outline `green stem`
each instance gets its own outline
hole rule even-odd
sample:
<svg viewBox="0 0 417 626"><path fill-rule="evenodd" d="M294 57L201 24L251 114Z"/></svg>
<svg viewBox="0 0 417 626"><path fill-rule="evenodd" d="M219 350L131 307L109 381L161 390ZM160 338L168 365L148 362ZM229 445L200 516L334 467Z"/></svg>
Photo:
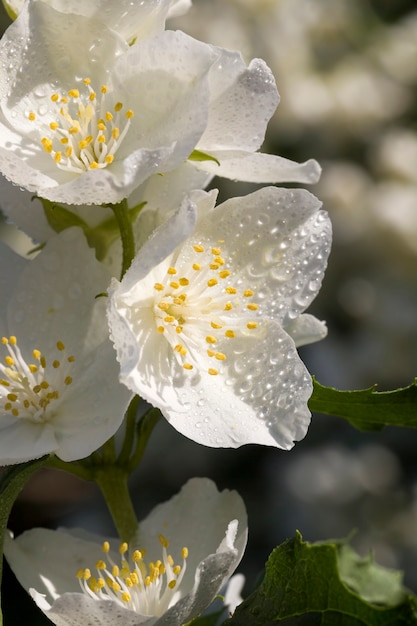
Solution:
<svg viewBox="0 0 417 626"><path fill-rule="evenodd" d="M140 396L134 396L128 407L125 418L125 434L122 448L118 458L118 464L123 465L128 463L135 439L135 435L137 415L137 411L140 400Z"/></svg>
<svg viewBox="0 0 417 626"><path fill-rule="evenodd" d="M17 497L30 477L40 468L45 465L48 457L44 457L31 462L16 465L6 468L1 475L0 480L0 582L1 584L3 557L3 553L4 541L11 509ZM3 624L2 614L0 610L0 626Z"/></svg>
<svg viewBox="0 0 417 626"><path fill-rule="evenodd" d="M135 254L135 242L132 224L129 213L126 198L117 204L105 205L112 210L115 216L120 232L123 252L122 263L121 278L122 278L130 266Z"/></svg>
<svg viewBox="0 0 417 626"><path fill-rule="evenodd" d="M112 517L120 538L123 541L129 541L135 533L138 525L136 516L131 499L128 487L128 473L126 469L117 466L108 466L96 467L94 473L94 479L101 491Z"/></svg>

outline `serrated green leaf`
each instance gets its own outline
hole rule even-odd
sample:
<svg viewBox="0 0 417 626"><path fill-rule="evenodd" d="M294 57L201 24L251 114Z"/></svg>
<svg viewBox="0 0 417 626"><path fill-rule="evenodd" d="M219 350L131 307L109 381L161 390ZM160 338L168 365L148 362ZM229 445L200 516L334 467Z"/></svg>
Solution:
<svg viewBox="0 0 417 626"><path fill-rule="evenodd" d="M220 163L218 159L211 155L198 150L195 150L189 155L188 160L197 162L210 161L214 162L218 165L220 166Z"/></svg>
<svg viewBox="0 0 417 626"><path fill-rule="evenodd" d="M345 563L342 569L348 574L353 586L360 587L363 574L367 577L376 578L374 592L370 591L373 584L372 580L366 583L366 595L372 595L378 589L378 605L361 596L361 592L349 587L344 581L340 573L339 557L343 542L309 544L303 541L301 536L298 532L295 537L285 542L273 551L267 563L265 576L259 588L237 608L232 618L223 623L228 626L265 626L276 623L287 626L394 626L417 626L417 598L404 589L398 590L398 580L396 580L396 592L393 596L389 589L383 594L380 569L375 570L372 564L364 565L361 560L350 559L349 567ZM387 574L387 581L393 579ZM355 574L355 569L361 570Z"/></svg>
<svg viewBox="0 0 417 626"><path fill-rule="evenodd" d="M309 402L310 411L346 418L352 425L361 430L379 430L388 425L417 428L417 385L416 380L407 387L391 391L377 392L375 386L364 390L343 391L324 386L313 379L314 389Z"/></svg>

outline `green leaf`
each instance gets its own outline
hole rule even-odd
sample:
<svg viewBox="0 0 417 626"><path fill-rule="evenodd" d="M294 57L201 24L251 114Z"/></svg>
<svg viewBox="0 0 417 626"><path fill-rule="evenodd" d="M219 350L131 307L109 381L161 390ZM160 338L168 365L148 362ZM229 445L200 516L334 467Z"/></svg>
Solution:
<svg viewBox="0 0 417 626"><path fill-rule="evenodd" d="M207 153L202 152L198 150L195 150L189 155L188 160L193 161L199 162L206 161L212 161L216 163L216 164L220 166L220 163L218 159Z"/></svg>
<svg viewBox="0 0 417 626"><path fill-rule="evenodd" d="M58 233L73 226L81 227L85 232L89 228L86 222L80 217L68 209L58 204L42 198L37 198L36 196L32 199L38 199L41 201L47 221L51 228Z"/></svg>
<svg viewBox="0 0 417 626"><path fill-rule="evenodd" d="M298 532L295 537L285 542L273 551L266 565L265 577L259 588L237 608L232 618L223 623L229 626L265 626L278 623L284 626L417 626L417 598L401 586L401 575L383 569L373 564L371 559L354 558L343 542L308 544Z"/></svg>
<svg viewBox="0 0 417 626"><path fill-rule="evenodd" d="M377 392L375 386L363 390L343 391L324 386L313 379L314 390L309 402L309 410L325 414L346 418L352 425L361 430L380 430L387 425L417 428L417 384L416 380L407 387L391 391Z"/></svg>
<svg viewBox="0 0 417 626"><path fill-rule="evenodd" d="M224 613L224 608L220 610L206 615L200 616L196 618L187 624L187 626L217 626L220 616Z"/></svg>

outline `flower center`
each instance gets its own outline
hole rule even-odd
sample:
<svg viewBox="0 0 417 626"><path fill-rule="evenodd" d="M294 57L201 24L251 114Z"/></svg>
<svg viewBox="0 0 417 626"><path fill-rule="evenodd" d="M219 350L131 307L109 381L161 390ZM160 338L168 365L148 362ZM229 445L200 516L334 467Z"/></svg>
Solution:
<svg viewBox="0 0 417 626"><path fill-rule="evenodd" d="M33 363L27 363L20 350L15 336L1 338L2 345L6 347L8 353L4 358L4 363L0 363L0 389L0 407L4 413L35 422L45 422L51 417L50 410L50 405L60 398L60 392L72 383L72 377L68 374L74 360L75 356L66 356L65 345L60 341L56 342L57 357L51 363L47 363L45 356L37 348L32 351Z"/></svg>
<svg viewBox="0 0 417 626"><path fill-rule="evenodd" d="M158 535L162 548L162 560L145 564L144 560L145 550L135 550L129 555L129 547L127 543L122 543L119 548L120 564L115 563L110 554L110 544L106 540L103 544L102 549L106 560L100 558L95 565L97 576L92 575L91 570L87 568L78 570L76 575L79 580L82 591L94 599L111 600L116 602L123 607L144 615L159 616L163 615L178 599L178 590L186 570L186 560L188 556L188 550L185 546L181 551L182 565L175 564L173 557L167 551L170 542L162 535Z"/></svg>
<svg viewBox="0 0 417 626"><path fill-rule="evenodd" d="M219 365L228 358L223 349L227 349L228 342L238 336L246 336L258 327L258 323L252 319L259 306L251 300L255 292L247 286L242 288L240 280L233 280L232 273L228 268L220 247L216 246L208 249L197 243L193 247L188 263L178 263L179 267L168 267L165 279L154 284L154 290L158 293L155 298L154 311L158 332L165 335L172 346L185 370L192 370L201 360L201 346L204 345L206 355L213 360L207 370L210 375L219 375ZM217 344L221 344L222 350L217 349Z"/></svg>
<svg viewBox="0 0 417 626"><path fill-rule="evenodd" d="M43 148L52 158L59 168L71 172L80 173L92 169L103 169L113 162L116 153L128 131L134 114L131 109L124 110L123 102L118 102L110 108L106 102L109 89L106 85L101 85L99 98L91 85L91 79L85 77L82 81L82 92L77 88L70 89L64 96L56 92L50 96L56 107L56 119L48 123L40 123L39 128L42 135L41 142ZM35 123L37 119L35 112L30 112L27 118Z"/></svg>

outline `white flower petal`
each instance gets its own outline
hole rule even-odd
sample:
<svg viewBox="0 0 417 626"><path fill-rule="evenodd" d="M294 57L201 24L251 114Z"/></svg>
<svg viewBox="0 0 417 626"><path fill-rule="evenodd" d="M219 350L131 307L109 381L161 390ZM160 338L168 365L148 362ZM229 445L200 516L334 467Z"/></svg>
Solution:
<svg viewBox="0 0 417 626"><path fill-rule="evenodd" d="M197 146L198 149L211 154L221 150L240 150L253 151L258 149L262 143L265 135L266 127L278 104L279 97L273 75L265 62L259 59L255 59L247 66L239 53L218 49L220 56L219 60L212 67L209 74L211 103L207 127Z"/></svg>
<svg viewBox="0 0 417 626"><path fill-rule="evenodd" d="M309 344L320 340L326 337L327 333L327 328L326 323L309 314L303 314L285 326L285 330L293 339L297 347Z"/></svg>
<svg viewBox="0 0 417 626"><path fill-rule="evenodd" d="M220 161L220 166L211 161L195 162L195 167L215 175L237 181L244 181L254 183L271 183L294 182L309 184L315 183L320 179L321 168L315 160L311 159L303 163L299 163L274 155L257 152L253 153L242 151L218 151L214 150L209 153Z"/></svg>

